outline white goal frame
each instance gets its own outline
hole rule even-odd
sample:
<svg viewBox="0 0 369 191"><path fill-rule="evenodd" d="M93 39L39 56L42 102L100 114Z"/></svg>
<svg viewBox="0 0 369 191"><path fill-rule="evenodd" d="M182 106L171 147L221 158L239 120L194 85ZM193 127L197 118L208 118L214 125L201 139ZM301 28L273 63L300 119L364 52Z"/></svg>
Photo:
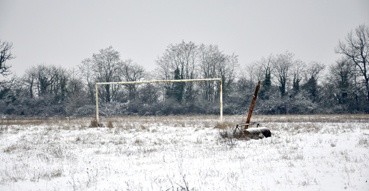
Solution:
<svg viewBox="0 0 369 191"><path fill-rule="evenodd" d="M123 85L128 84L135 84L154 83L160 83L171 82L175 83L182 82L192 82L211 81L218 81L219 83L220 88L219 89L220 101L219 99L220 107L220 120L222 123L223 119L223 97L222 79L220 78L207 78L205 79L192 79L172 80L161 80L141 81L134 81L114 82L98 82L95 84L95 88L96 110L96 120L98 124L100 123L99 116L99 101L98 86L101 85L110 85L119 84Z"/></svg>

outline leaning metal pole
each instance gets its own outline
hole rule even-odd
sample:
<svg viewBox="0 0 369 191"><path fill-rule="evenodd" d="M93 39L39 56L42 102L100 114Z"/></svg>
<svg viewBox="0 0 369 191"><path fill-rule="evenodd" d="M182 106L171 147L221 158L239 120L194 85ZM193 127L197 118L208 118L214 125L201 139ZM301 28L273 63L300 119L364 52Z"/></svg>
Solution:
<svg viewBox="0 0 369 191"><path fill-rule="evenodd" d="M259 81L255 89L255 90L252 101L249 108L247 119L245 124L245 128L246 130L249 126L249 125L253 111L255 106L258 93L258 92L260 88L260 84L261 82Z"/></svg>

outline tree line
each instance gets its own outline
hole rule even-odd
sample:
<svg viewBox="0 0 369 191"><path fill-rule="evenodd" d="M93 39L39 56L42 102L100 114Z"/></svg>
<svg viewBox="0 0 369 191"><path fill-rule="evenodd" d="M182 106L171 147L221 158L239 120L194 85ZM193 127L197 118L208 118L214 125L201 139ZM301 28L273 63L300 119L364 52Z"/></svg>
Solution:
<svg viewBox="0 0 369 191"><path fill-rule="evenodd" d="M158 79L167 79L221 78L223 85L224 114L244 114L251 100L254 88L258 81L262 81L262 86L255 111L261 114L309 114L332 113L369 113L369 77L368 73L369 35L369 28L363 24L347 34L345 39L339 42L335 50L341 57L329 66L322 63L314 62L307 63L295 57L293 53L288 51L264 57L248 65L239 64L237 55L224 53L217 45L196 44L192 42L182 42L168 45L161 56L156 60L156 69L150 73L131 59L122 59L120 53L111 46L100 50L82 61L78 68L70 69L49 65L40 65L31 67L20 77L12 76L7 61L15 58L11 51L13 44L0 40L0 111L1 115L28 116L90 116L94 114L95 108L95 82L135 81ZM158 115L181 114L215 114L219 112L219 83L208 81L195 83L179 83L108 85L101 86L97 89L101 105L101 115Z"/></svg>

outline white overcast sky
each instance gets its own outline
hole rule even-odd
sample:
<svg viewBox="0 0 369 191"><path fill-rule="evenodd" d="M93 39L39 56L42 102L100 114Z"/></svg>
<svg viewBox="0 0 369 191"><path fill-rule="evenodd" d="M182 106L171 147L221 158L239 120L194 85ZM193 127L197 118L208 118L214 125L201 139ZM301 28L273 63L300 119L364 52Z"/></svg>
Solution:
<svg viewBox="0 0 369 191"><path fill-rule="evenodd" d="M306 62L317 61L326 64L332 64L339 56L333 51L340 39L344 39L347 33L362 24L369 25L369 0L215 0L106 0L0 0L0 40L13 42L13 52L17 58L7 63L12 65L12 72L20 75L31 66L39 64L54 65L60 65L69 68L79 65L84 58L90 57L101 49L110 46L119 51L123 60L128 58L150 70L155 69L155 60L162 55L169 43L178 43L182 41L218 45L221 50L228 54L234 53L239 56L239 65L246 65L269 55L281 53L287 50L294 53L296 57Z"/></svg>

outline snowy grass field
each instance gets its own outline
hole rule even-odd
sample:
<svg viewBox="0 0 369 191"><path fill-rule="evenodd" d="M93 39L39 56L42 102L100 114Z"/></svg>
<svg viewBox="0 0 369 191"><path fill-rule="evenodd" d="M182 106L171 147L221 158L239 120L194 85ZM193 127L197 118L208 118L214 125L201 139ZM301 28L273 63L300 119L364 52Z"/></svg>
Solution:
<svg viewBox="0 0 369 191"><path fill-rule="evenodd" d="M157 117L127 117L108 119L103 119L103 123L112 122L113 128L89 128L91 119L0 120L0 190L231 190L369 190L369 115L335 115L309 116L255 116L252 120L257 121L272 131L272 137L259 140L250 140L222 139L219 133L225 129L214 128L218 122L218 116L179 116ZM242 123L244 116L225 116L226 124Z"/></svg>

